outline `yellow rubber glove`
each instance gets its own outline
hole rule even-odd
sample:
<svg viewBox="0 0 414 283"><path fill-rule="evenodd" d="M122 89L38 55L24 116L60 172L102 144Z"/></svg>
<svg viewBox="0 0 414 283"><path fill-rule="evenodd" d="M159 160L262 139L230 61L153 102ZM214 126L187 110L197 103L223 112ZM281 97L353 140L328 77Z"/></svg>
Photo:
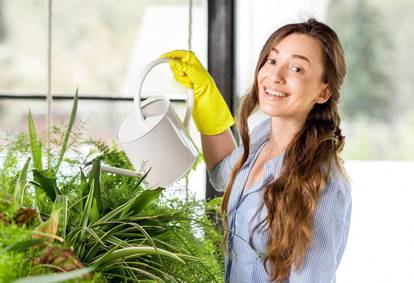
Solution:
<svg viewBox="0 0 414 283"><path fill-rule="evenodd" d="M171 58L169 64L176 80L188 88L192 88L194 92L194 106L192 114L195 124L200 133L207 135L215 135L221 133L234 124L234 119L225 101L217 87L214 80L200 62L193 52L182 50L177 50L163 54L159 57L164 58Z"/></svg>

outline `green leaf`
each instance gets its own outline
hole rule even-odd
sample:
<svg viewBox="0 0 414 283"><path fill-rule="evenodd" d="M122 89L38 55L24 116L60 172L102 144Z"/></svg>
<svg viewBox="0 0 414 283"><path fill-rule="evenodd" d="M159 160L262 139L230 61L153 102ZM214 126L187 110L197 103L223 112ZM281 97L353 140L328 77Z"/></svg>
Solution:
<svg viewBox="0 0 414 283"><path fill-rule="evenodd" d="M17 181L14 193L14 198L18 203L21 207L23 203L23 198L25 189L27 185L27 175L28 169L30 162L31 158L29 157L26 161L20 174Z"/></svg>
<svg viewBox="0 0 414 283"><path fill-rule="evenodd" d="M59 225L58 230L58 234L63 238L67 237L66 236L67 225L68 215L68 196L66 195L57 195L55 201L53 205L52 211L57 211L59 215L59 219L58 224Z"/></svg>
<svg viewBox="0 0 414 283"><path fill-rule="evenodd" d="M102 214L103 208L101 192L101 159L102 158L98 157L93 160L93 166L89 174L89 180L90 188L95 191L94 192L94 198L93 207L92 205L93 210L91 216L92 216L94 221L97 221Z"/></svg>
<svg viewBox="0 0 414 283"><path fill-rule="evenodd" d="M44 275L32 276L23 278L13 282L14 283L48 283L61 282L69 280L83 276L93 271L94 267L85 267L87 268L77 269L72 271L61 273L56 273Z"/></svg>
<svg viewBox="0 0 414 283"><path fill-rule="evenodd" d="M99 210L96 198L92 200L92 205L90 213L90 223L95 223L98 219L99 221L100 215Z"/></svg>
<svg viewBox="0 0 414 283"><path fill-rule="evenodd" d="M151 171L151 167L138 181L136 185L135 185L133 189L135 189L133 190L137 189L142 182L147 176L150 172Z"/></svg>
<svg viewBox="0 0 414 283"><path fill-rule="evenodd" d="M65 153L67 149L68 142L73 126L76 116L78 104L78 89L76 89L76 91L72 108L72 110L68 127L65 134L60 153L57 165L56 164L55 172L58 172L59 169Z"/></svg>
<svg viewBox="0 0 414 283"><path fill-rule="evenodd" d="M81 238L83 241L85 231L88 226L88 221L90 218L91 211L94 194L94 190L90 188L89 193L86 202L86 203L81 213L81 218L80 223L82 231L81 232ZM92 182L91 186L93 186L94 182L94 180L92 180Z"/></svg>
<svg viewBox="0 0 414 283"><path fill-rule="evenodd" d="M115 250L108 253L98 258L94 263L94 267L99 267L105 264L108 264L122 258L129 257L137 257L145 255L161 255L169 257L178 261L185 264L184 260L175 254L160 248L156 248L149 246L142 246L140 247L129 247Z"/></svg>
<svg viewBox="0 0 414 283"><path fill-rule="evenodd" d="M152 203L158 199L164 189L165 188L159 187L158 188L152 189L148 189L144 191L136 197L134 201L122 212L121 217L128 215L136 215L141 212L144 208L148 206Z"/></svg>
<svg viewBox="0 0 414 283"><path fill-rule="evenodd" d="M38 139L37 135L33 118L30 109L29 111L28 120L29 130L30 144L32 153L34 168L38 170L42 170L42 150L40 141Z"/></svg>
<svg viewBox="0 0 414 283"><path fill-rule="evenodd" d="M17 252L24 251L33 246L41 244L45 242L46 238L41 238L43 239L33 239L17 242L5 248L5 251L12 251Z"/></svg>
<svg viewBox="0 0 414 283"><path fill-rule="evenodd" d="M82 170L80 173L80 182L79 189L81 193L81 197L82 201L81 200L82 207L84 207L86 203L86 197L88 194L90 187L85 175L84 174Z"/></svg>
<svg viewBox="0 0 414 283"><path fill-rule="evenodd" d="M85 262L89 262L91 259L95 257L97 252L102 249L103 246L107 246L104 244L102 244L102 242L106 242L111 243L115 242L118 246L122 247L126 247L131 246L117 238L112 236L116 230L122 229L122 226L127 226L126 222L123 224L117 225L109 230L109 231L105 232L101 229L96 229L96 232L100 234L100 240L95 242L92 247L89 248L86 254L82 258ZM107 239L110 238L109 240Z"/></svg>
<svg viewBox="0 0 414 283"><path fill-rule="evenodd" d="M100 218L95 224L104 224L104 223L113 219L118 216L118 214L122 213L124 210L128 209L129 205L134 201L134 198L131 199L120 206L109 212Z"/></svg>
<svg viewBox="0 0 414 283"><path fill-rule="evenodd" d="M176 280L174 280L174 277L169 274L165 272L161 269L146 263L141 261L126 261L124 262L126 266L140 266L145 267L142 269L149 271L155 271L156 274L162 274L167 280L167 277L170 281L167 282L180 282ZM153 282L155 281L149 280L143 280L139 282L141 283L144 282ZM163 282L165 282L162 278L158 279L158 277L155 282L160 282L160 280ZM151 278L153 277L151 276L147 276Z"/></svg>
<svg viewBox="0 0 414 283"><path fill-rule="evenodd" d="M133 271L136 273L142 274L143 275L149 278L151 278L154 280L143 280L146 282L150 282L165 283L165 281L163 279L156 275L152 273L147 271L144 269L133 267L127 264L125 265L118 265L120 264L111 266L112 268L115 267L116 267ZM158 270L156 270L160 273L166 274ZM142 283L142 279L138 282Z"/></svg>
<svg viewBox="0 0 414 283"><path fill-rule="evenodd" d="M50 199L54 202L56 197L56 195L60 194L59 190L57 186L56 179L50 172L33 169L33 174L34 182L31 182L35 185L42 189Z"/></svg>

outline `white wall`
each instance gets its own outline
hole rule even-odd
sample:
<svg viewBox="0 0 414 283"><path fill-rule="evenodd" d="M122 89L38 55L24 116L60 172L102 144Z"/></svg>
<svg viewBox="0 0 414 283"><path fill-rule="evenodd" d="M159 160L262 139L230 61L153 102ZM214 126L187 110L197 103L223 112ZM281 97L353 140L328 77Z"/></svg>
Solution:
<svg viewBox="0 0 414 283"><path fill-rule="evenodd" d="M337 274L337 283L362 283L367 282L384 283L393 282L404 283L413 282L414 274L413 264L414 260L414 223L413 219L414 213L414 188L413 184L414 162L394 161L348 161L344 164L352 181L352 188L353 204L351 226L347 247Z"/></svg>

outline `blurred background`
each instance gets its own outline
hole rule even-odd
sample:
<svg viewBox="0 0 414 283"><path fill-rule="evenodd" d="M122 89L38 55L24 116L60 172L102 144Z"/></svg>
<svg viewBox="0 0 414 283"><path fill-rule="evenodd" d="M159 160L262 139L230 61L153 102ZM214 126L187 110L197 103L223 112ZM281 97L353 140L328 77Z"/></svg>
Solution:
<svg viewBox="0 0 414 283"><path fill-rule="evenodd" d="M192 0L192 48L205 66L208 66L232 109L236 111L239 98L246 93L253 81L253 73L260 50L268 36L281 25L314 17L330 25L338 34L345 50L348 73L342 92L341 111L346 144L343 156L353 187L353 209L351 229L347 248L337 274L337 282L412 282L414 275L414 228L412 218L414 214L414 188L412 177L414 170L414 54L411 50L414 45L414 2L407 0L386 1L382 0L302 0L288 1L266 0ZM52 105L53 123L58 126L67 123L72 103L71 98L78 86L80 97L78 119L84 126L85 135L112 143L120 123L132 109L132 99L136 93L138 76L144 67L161 54L172 49L188 49L189 0L125 0L121 1L109 0L68 1L54 0L52 12L52 46L51 91L55 98ZM2 146L7 146L4 137L26 130L28 110L31 109L40 131L46 131L47 106L46 101L48 66L48 0L0 0L0 134ZM175 82L165 63L155 68L144 83L144 96L165 95L171 98L180 115L184 115L186 90ZM189 177L189 188L199 198L205 198L207 185L205 167L202 163ZM223 39L211 35L230 27L230 32L224 40L231 40L229 45L220 45ZM259 112L250 117L251 129L267 116ZM192 123L189 130L200 147L200 138ZM219 73L221 56L228 56L221 62L223 70L229 70L228 76Z"/></svg>

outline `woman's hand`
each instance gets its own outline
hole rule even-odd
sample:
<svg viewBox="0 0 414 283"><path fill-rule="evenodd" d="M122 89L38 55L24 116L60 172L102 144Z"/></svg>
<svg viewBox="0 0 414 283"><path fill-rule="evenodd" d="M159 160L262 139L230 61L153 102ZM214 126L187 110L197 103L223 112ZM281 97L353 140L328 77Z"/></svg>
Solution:
<svg viewBox="0 0 414 283"><path fill-rule="evenodd" d="M169 64L176 80L188 88L194 89L194 106L192 114L194 121L199 132L205 135L215 135L223 132L234 124L234 119L228 107L216 85L214 80L200 62L193 52L182 50L177 50L163 54L159 57L164 58L171 58Z"/></svg>

